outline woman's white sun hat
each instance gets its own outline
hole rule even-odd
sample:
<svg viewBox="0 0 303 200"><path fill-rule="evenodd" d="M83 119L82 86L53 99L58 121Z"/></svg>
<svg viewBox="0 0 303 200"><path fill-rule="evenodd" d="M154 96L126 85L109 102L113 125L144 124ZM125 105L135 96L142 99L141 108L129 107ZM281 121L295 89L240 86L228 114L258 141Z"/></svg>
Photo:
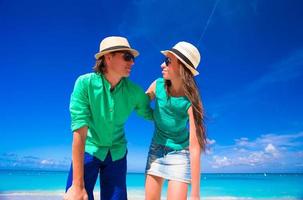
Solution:
<svg viewBox="0 0 303 200"><path fill-rule="evenodd" d="M95 58L98 59L104 55L111 52L120 51L129 51L134 55L132 56L137 57L139 54L140 53L136 50L131 48L129 43L127 39L123 37L117 36L111 36L103 39L100 44L99 52L96 55L95 53Z"/></svg>
<svg viewBox="0 0 303 200"><path fill-rule="evenodd" d="M183 41L182 41L180 42L179 42L169 50L165 50L160 52L166 56L167 56L168 51L169 52L176 56L192 73L195 76L199 74L200 73L196 70L200 62L200 54L197 48L193 45L187 42Z"/></svg>

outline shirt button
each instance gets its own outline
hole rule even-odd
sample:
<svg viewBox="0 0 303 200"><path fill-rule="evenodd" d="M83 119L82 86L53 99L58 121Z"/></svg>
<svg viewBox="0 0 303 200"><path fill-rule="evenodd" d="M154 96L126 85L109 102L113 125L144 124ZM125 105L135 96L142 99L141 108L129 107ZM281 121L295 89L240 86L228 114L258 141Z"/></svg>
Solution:
<svg viewBox="0 0 303 200"><path fill-rule="evenodd" d="M113 112L113 109L109 109L109 112Z"/></svg>

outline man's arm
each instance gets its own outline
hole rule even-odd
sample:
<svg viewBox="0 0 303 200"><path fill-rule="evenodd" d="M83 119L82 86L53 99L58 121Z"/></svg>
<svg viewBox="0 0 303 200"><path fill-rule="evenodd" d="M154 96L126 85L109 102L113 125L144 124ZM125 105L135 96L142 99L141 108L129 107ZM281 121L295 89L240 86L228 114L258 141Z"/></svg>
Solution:
<svg viewBox="0 0 303 200"><path fill-rule="evenodd" d="M84 159L85 143L88 129L89 119L91 115L89 104L87 88L87 78L84 76L80 76L77 80L75 84L73 92L71 96L70 104L71 122L71 127L73 131L72 157L73 176L73 180L72 185L68 190L64 196L64 200L87 200L88 198L87 193L85 189L84 176Z"/></svg>
<svg viewBox="0 0 303 200"><path fill-rule="evenodd" d="M153 91L147 91L145 94L144 91L142 89L138 87L136 91L136 96L135 101L136 99L137 104L135 108L136 113L140 116L148 120L152 120L153 118L153 111L150 105L150 101L153 95L148 93Z"/></svg>
<svg viewBox="0 0 303 200"><path fill-rule="evenodd" d="M149 96L150 100L153 100L155 97L155 93L156 83L156 79L149 87L145 93Z"/></svg>
<svg viewBox="0 0 303 200"><path fill-rule="evenodd" d="M87 127L82 127L74 132L73 136L72 153L72 158L73 176L73 180L72 185L68 190L64 196L64 200L87 200L88 198L87 193L85 189L84 178L84 154L85 144L87 133Z"/></svg>

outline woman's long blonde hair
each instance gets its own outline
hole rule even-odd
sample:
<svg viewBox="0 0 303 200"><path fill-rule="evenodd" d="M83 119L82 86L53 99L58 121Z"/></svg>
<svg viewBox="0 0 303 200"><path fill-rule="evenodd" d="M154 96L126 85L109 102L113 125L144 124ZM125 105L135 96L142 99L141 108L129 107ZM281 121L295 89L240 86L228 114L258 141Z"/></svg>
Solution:
<svg viewBox="0 0 303 200"><path fill-rule="evenodd" d="M181 62L179 62L181 66L180 67L180 75L182 80L183 90L185 94L185 96L190 100L193 111L194 118L196 129L196 135L200 146L203 151L205 151L207 141L206 140L206 131L204 119L205 118L204 113L203 105L202 102L197 85L194 79L193 75L189 69L184 66ZM165 87L168 94L169 96L170 94L171 80L166 80L165 83Z"/></svg>

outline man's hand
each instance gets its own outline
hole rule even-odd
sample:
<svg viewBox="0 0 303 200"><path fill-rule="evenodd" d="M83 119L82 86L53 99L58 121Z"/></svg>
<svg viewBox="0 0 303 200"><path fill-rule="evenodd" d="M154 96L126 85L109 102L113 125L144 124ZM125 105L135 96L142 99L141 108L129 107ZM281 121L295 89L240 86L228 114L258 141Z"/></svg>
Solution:
<svg viewBox="0 0 303 200"><path fill-rule="evenodd" d="M76 186L72 185L64 195L63 198L63 200L88 200L88 196L86 191L84 187Z"/></svg>

